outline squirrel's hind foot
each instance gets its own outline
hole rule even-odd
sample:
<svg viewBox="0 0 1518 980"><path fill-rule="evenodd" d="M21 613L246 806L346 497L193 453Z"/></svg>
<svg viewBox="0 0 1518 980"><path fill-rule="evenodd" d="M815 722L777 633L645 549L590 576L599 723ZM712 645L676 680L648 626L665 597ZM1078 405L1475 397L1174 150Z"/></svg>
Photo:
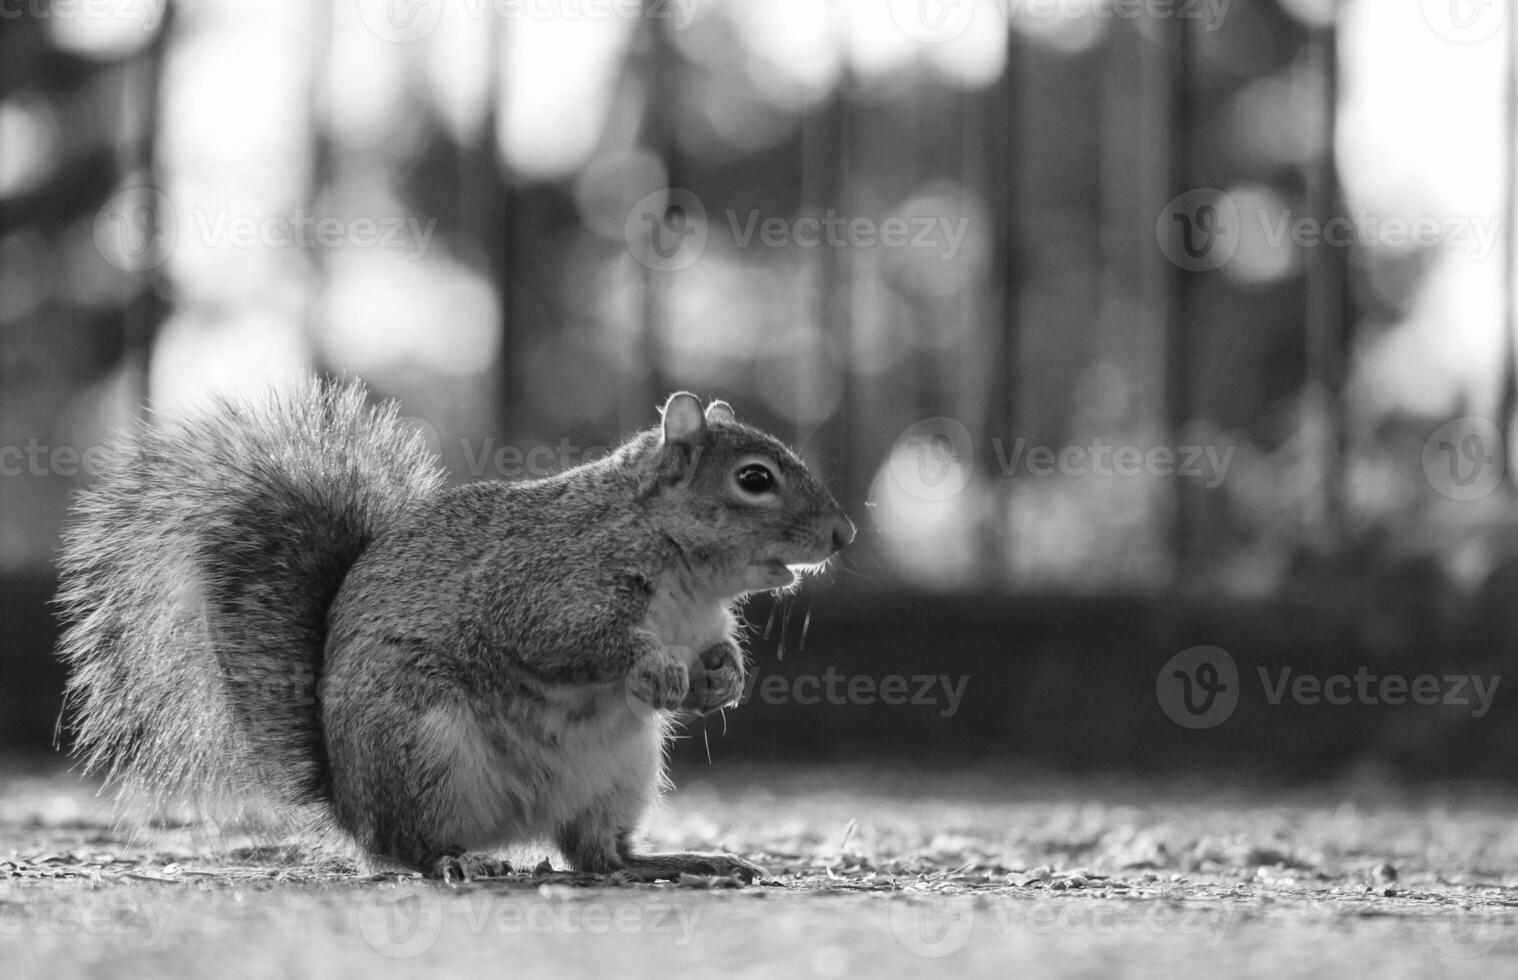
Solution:
<svg viewBox="0 0 1518 980"><path fill-rule="evenodd" d="M662 880L677 880L682 874L709 877L736 878L747 884L769 876L764 868L733 855L722 854L672 853L671 854L629 855L622 858L622 867L616 874L638 882L650 882Z"/></svg>
<svg viewBox="0 0 1518 980"><path fill-rule="evenodd" d="M509 862L486 854L465 853L457 855L444 855L431 862L424 873L426 877L440 880L446 884L464 884L479 878L503 877L512 873L513 869Z"/></svg>

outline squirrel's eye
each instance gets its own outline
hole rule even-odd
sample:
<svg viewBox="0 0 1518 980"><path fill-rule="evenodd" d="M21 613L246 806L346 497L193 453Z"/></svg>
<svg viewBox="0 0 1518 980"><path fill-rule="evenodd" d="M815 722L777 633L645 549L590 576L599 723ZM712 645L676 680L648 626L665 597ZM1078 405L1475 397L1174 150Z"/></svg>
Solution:
<svg viewBox="0 0 1518 980"><path fill-rule="evenodd" d="M736 471L735 478L738 485L745 492L757 495L775 490L776 481L772 472L765 466L758 464L748 464Z"/></svg>

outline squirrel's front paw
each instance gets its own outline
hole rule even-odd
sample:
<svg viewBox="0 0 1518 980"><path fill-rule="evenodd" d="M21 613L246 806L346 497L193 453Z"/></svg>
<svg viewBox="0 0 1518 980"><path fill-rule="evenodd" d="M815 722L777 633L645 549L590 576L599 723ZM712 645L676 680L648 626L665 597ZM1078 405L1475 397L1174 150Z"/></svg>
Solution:
<svg viewBox="0 0 1518 980"><path fill-rule="evenodd" d="M628 678L628 692L635 701L658 710L673 710L681 706L690 689L690 671L684 662L673 657L654 655L639 660L634 666Z"/></svg>
<svg viewBox="0 0 1518 980"><path fill-rule="evenodd" d="M467 853L455 855L443 855L430 862L424 872L426 877L440 879L446 884L466 884L481 877L501 877L511 874L513 869L509 862L490 855Z"/></svg>
<svg viewBox="0 0 1518 980"><path fill-rule="evenodd" d="M739 702L744 691L746 673L741 648L730 639L710 646L701 654L700 661L702 669L692 678L689 692L681 705L681 709L708 712Z"/></svg>

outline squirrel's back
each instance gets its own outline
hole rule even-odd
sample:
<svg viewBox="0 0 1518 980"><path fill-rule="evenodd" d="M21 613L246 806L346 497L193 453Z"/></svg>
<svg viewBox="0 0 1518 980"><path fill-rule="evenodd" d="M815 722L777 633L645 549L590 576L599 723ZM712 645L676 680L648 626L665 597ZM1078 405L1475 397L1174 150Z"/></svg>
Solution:
<svg viewBox="0 0 1518 980"><path fill-rule="evenodd" d="M86 768L103 772L125 797L154 800L183 796L224 815L224 801L257 801L292 819L330 797L330 782L316 701L329 607L348 570L368 544L408 509L439 491L443 476L420 434L399 423L394 407L370 407L361 384L336 385L310 380L289 393L268 395L256 402L222 399L194 418L147 422L113 450L104 479L78 498L60 559L60 604L67 624L60 652L71 668L67 707Z"/></svg>

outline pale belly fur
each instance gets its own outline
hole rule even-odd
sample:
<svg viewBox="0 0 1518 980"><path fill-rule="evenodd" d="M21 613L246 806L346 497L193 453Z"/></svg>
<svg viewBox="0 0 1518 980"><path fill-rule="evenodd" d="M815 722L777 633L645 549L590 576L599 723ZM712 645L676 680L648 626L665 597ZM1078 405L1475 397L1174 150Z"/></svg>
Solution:
<svg viewBox="0 0 1518 980"><path fill-rule="evenodd" d="M439 816L446 838L469 850L485 850L552 838L554 829L595 810L623 816L634 823L656 800L663 787L663 753L670 722L666 713L652 711L629 698L625 682L612 682L550 690L546 705L531 713L531 722L540 732L513 736L511 718L484 723L464 706L434 708L425 720L450 779ZM735 621L725 605L678 588L657 591L643 626L670 655L683 659L692 672L700 670L700 651L731 636Z"/></svg>

